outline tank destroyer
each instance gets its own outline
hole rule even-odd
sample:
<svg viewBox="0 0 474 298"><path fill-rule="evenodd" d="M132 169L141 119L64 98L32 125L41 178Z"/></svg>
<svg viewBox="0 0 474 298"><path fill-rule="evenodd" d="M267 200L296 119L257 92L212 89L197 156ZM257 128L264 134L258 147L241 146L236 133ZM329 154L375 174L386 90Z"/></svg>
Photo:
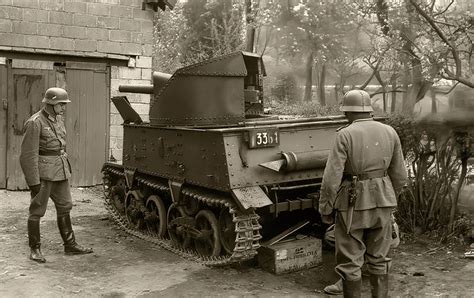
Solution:
<svg viewBox="0 0 474 298"><path fill-rule="evenodd" d="M261 57L248 52L238 52L179 69L172 75L156 72L152 76L153 85L121 85L119 91L151 94L149 122L143 122L124 96L111 98L124 119L123 157L122 164L106 163L103 168L106 205L112 216L121 227L132 234L207 265L222 265L254 258L261 243L302 222L318 221L317 202L323 171L337 128L347 123L343 116L291 119L283 119L263 114L263 79L265 69Z"/></svg>

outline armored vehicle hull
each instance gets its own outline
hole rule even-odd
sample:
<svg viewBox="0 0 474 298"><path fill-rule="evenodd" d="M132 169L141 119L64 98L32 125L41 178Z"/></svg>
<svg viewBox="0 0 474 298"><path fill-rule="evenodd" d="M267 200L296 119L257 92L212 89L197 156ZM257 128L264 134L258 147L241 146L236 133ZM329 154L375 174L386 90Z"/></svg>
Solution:
<svg viewBox="0 0 474 298"><path fill-rule="evenodd" d="M124 86L121 91L154 93L150 110L150 123L143 123L130 107L125 98L113 98L114 102L124 118L123 164L106 163L103 168L107 207L118 224L130 233L171 250L181 255L208 265L220 265L246 260L255 256L262 241L268 241L283 231L296 226L301 227L318 221L317 204L323 171L337 128L348 122L341 116L284 120L263 115L262 77L264 69L259 56L241 52L178 70L173 76L158 74L154 76L155 86L145 87ZM181 103L171 107L173 102Z"/></svg>

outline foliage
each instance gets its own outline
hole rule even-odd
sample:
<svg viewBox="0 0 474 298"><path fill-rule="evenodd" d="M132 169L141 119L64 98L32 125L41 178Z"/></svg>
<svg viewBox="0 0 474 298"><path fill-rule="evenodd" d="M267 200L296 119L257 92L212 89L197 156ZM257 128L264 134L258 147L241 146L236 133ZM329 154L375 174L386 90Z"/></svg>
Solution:
<svg viewBox="0 0 474 298"><path fill-rule="evenodd" d="M268 50L277 59L300 64L303 62L306 66L305 70L305 100L311 100L313 80L313 65L318 66L320 84L324 84L326 65L335 65L329 70L335 70L338 75L350 76L355 73L351 70L358 65L353 58L354 52L353 41L347 37L353 35L356 24L354 20L357 14L354 5L346 1L309 1L305 0L285 2L275 0L266 2L266 7L260 9L257 16L263 19L260 24L270 29L265 30L268 38L264 50ZM319 98L323 104L326 102L323 98ZM357 37L354 43L357 47Z"/></svg>
<svg viewBox="0 0 474 298"><path fill-rule="evenodd" d="M189 28L188 37L183 47L186 49L183 56L183 63L188 65L200 62L208 59L244 49L245 41L243 13L244 5L242 1L232 0L209 1L205 0L187 1L184 5L183 14L186 20L187 26Z"/></svg>
<svg viewBox="0 0 474 298"><path fill-rule="evenodd" d="M311 117L322 116L335 115L340 114L339 107L335 106L324 106L316 102L302 102L295 104L288 104L280 102L273 102L271 107L272 109L272 114L283 115L291 115L305 117Z"/></svg>
<svg viewBox="0 0 474 298"><path fill-rule="evenodd" d="M418 125L412 118L402 115L392 115L386 123L395 128L400 138L405 157L409 167L409 184L400 197L396 216L402 230L407 232L416 233L434 232L444 239L448 236L456 236L466 231L465 221L455 212L450 212L453 208L457 208L454 197L456 193L455 187L459 178L461 164L457 156L457 150L455 138L448 130L443 130L438 127Z"/></svg>
<svg viewBox="0 0 474 298"><path fill-rule="evenodd" d="M376 74L377 81L383 86L391 82L403 85L404 94L403 99L403 107L406 112L411 112L415 103L422 99L431 85L441 83L446 83L446 80L460 82L469 86L474 87L472 72L473 45L472 40L473 28L472 15L466 7L469 1L436 1L414 0L392 1L385 0L365 1L359 0L359 10L369 18L377 18L375 25L363 24L363 30L370 36L371 50L367 52L366 61Z"/></svg>
<svg viewBox="0 0 474 298"><path fill-rule="evenodd" d="M188 30L187 28L182 5L178 2L174 9L163 12L159 10L154 19L154 35L153 54L155 58L153 61L153 68L156 70L167 73L173 73L174 71L182 66L181 59L185 50L182 45L186 39Z"/></svg>
<svg viewBox="0 0 474 298"><path fill-rule="evenodd" d="M267 89L269 92L269 96L271 100L274 100L287 103L292 104L299 102L300 97L300 93L295 79L291 74L283 74L285 73L274 76L274 83L270 85Z"/></svg>
<svg viewBox="0 0 474 298"><path fill-rule="evenodd" d="M275 61L269 61L269 59L265 59L266 71L272 74L263 78L264 94L267 102L277 101L287 103L295 103L300 101L301 97L301 91L298 85L298 81L294 73L294 69L288 63L282 62L276 62L279 64L275 66Z"/></svg>
<svg viewBox="0 0 474 298"><path fill-rule="evenodd" d="M243 49L245 40L243 13L243 2L238 0L209 1L205 0L195 0L191 1L178 1L174 9L163 12L159 11L155 16L154 31L154 69L159 71L172 73L178 68Z"/></svg>

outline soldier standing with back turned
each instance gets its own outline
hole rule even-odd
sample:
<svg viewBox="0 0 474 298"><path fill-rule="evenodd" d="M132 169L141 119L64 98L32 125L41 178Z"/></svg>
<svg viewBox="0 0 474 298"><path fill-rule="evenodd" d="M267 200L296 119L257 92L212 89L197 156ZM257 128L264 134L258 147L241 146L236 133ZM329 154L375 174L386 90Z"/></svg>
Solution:
<svg viewBox="0 0 474 298"><path fill-rule="evenodd" d="M343 280L343 297L361 297L361 268L365 259L370 277L370 281L373 297L388 297L388 274L392 260L387 257L392 240L391 212L397 205L397 198L407 180L407 175L399 137L392 127L373 120L371 115L373 111L369 94L361 90L353 90L345 93L341 109L349 120L349 125L338 130L334 146L328 158L323 178L319 208L324 223L330 224L335 220L336 271Z"/></svg>
<svg viewBox="0 0 474 298"><path fill-rule="evenodd" d="M76 243L71 223L70 214L72 203L69 181L71 174L71 168L65 151L66 145L66 131L62 116L66 109L66 104L70 102L67 92L60 88L48 88L42 101L45 105L40 111L30 117L25 124L25 131L21 148L20 163L27 183L31 192L31 200L29 209L28 232L30 251L30 259L42 263L46 262L40 248L40 220L46 212L48 200L51 196L56 208L58 229L64 242L65 254L85 254L92 253L92 249L84 248Z"/></svg>

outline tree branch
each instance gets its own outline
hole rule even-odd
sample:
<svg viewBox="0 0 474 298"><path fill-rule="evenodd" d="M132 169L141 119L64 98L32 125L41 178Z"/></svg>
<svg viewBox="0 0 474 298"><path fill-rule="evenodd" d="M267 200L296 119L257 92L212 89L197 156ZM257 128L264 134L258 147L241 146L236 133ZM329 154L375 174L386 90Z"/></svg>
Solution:
<svg viewBox="0 0 474 298"><path fill-rule="evenodd" d="M454 2L456 0L451 0L449 4L445 7L445 9L433 15L436 16L437 16L445 13Z"/></svg>
<svg viewBox="0 0 474 298"><path fill-rule="evenodd" d="M459 58L458 52L454 46L445 35L430 16L417 4L415 0L410 0L411 5L412 5L415 9L429 24L439 37L445 44L449 46L450 49L456 64L456 75L459 76L461 75L461 62Z"/></svg>
<svg viewBox="0 0 474 298"><path fill-rule="evenodd" d="M441 73L441 77L448 80L457 81L469 87L474 88L474 82L472 82L469 80L465 78L456 76L446 69L445 70L446 73Z"/></svg>

